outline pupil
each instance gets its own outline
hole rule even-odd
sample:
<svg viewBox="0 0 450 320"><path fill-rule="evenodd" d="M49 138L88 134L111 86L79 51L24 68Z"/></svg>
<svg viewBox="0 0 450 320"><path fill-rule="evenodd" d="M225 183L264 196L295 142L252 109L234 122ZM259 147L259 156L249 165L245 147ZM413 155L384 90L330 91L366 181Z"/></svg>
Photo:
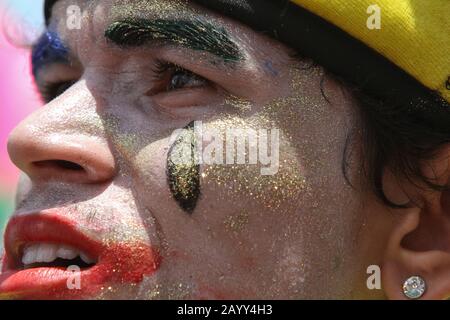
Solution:
<svg viewBox="0 0 450 320"><path fill-rule="evenodd" d="M190 81L191 75L187 73L182 71L179 71L173 75L169 88L170 89L177 89L182 87L186 85Z"/></svg>

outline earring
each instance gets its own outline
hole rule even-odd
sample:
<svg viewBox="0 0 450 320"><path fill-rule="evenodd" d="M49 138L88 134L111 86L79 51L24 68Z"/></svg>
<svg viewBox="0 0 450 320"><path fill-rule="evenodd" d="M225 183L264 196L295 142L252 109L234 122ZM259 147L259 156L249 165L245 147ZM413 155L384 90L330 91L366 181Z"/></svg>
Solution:
<svg viewBox="0 0 450 320"><path fill-rule="evenodd" d="M410 299L417 299L421 297L422 297L426 290L426 284L424 280L424 279L419 276L412 276L405 281L403 285L403 292L406 297Z"/></svg>

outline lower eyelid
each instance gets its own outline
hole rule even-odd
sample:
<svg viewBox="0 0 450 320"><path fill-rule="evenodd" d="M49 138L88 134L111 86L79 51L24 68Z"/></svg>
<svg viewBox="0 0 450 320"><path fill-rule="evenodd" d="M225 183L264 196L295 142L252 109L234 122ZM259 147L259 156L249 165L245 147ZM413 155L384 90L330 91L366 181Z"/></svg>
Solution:
<svg viewBox="0 0 450 320"><path fill-rule="evenodd" d="M160 93L152 96L151 97L154 103L155 103L162 107L169 108L182 108L198 106L205 106L211 103L217 95L217 90L212 87L195 87L191 88L181 89L173 91Z"/></svg>

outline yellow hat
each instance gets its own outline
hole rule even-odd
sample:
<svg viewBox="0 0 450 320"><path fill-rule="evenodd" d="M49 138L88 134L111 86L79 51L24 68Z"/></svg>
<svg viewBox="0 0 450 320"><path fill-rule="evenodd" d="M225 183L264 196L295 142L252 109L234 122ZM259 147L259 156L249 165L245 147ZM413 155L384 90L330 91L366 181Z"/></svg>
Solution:
<svg viewBox="0 0 450 320"><path fill-rule="evenodd" d="M361 41L384 56L418 80L427 87L440 93L448 102L450 99L450 0L291 0L296 4L327 20ZM379 19L379 25L375 26L370 19Z"/></svg>
<svg viewBox="0 0 450 320"><path fill-rule="evenodd" d="M202 5L225 14L285 43L306 57L313 58L317 63L356 86L364 93L391 103L437 110L433 105L448 107L450 100L450 18L450 0L192 0ZM373 27L373 19L379 14L381 28Z"/></svg>

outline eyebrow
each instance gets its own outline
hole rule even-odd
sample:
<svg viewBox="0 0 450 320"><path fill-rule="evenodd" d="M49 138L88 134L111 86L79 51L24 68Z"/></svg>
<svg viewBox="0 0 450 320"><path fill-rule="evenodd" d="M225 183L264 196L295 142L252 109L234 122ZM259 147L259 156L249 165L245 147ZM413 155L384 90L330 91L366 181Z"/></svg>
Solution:
<svg viewBox="0 0 450 320"><path fill-rule="evenodd" d="M132 18L114 22L105 30L105 37L117 45L124 47L139 47L155 41L181 46L192 50L208 52L220 58L225 62L237 62L243 59L243 55L238 46L233 42L224 28L217 27L208 22L200 20L165 20L159 19L155 20L137 19Z"/></svg>
<svg viewBox="0 0 450 320"><path fill-rule="evenodd" d="M69 51L57 33L53 31L46 30L36 42L32 47L31 59L32 61L32 72L34 77L36 78L37 74L41 69L47 65L59 62L62 63L67 63L69 60Z"/></svg>

